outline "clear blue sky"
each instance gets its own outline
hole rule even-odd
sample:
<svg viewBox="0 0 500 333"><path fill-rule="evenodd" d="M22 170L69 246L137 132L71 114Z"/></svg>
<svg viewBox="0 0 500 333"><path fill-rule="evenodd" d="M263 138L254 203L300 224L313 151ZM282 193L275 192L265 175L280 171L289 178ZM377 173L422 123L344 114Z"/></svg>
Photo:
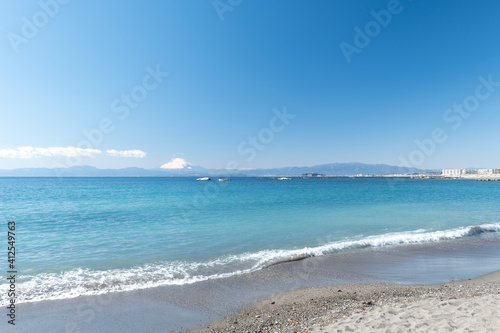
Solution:
<svg viewBox="0 0 500 333"><path fill-rule="evenodd" d="M0 168L45 167L68 164L68 153L86 155L72 162L104 168L140 167L155 168L177 157L208 168L224 168L231 159L241 168L300 166L352 161L400 165L403 160L422 168L470 167L500 167L500 82L500 19L500 1L443 1L421 0L381 1L278 0L164 1L68 1L64 4L51 0L17 2L1 0L0 21ZM466 103L471 111L460 114L453 110L453 105ZM272 110L283 112L296 116L283 122ZM437 141L431 134L437 127L442 130ZM93 143L86 138L82 131L93 132ZM370 40L362 39L355 28L360 29ZM494 82L486 85L479 80L480 76ZM381 13L377 24L371 11ZM106 132L100 130L99 125L104 119Z"/></svg>

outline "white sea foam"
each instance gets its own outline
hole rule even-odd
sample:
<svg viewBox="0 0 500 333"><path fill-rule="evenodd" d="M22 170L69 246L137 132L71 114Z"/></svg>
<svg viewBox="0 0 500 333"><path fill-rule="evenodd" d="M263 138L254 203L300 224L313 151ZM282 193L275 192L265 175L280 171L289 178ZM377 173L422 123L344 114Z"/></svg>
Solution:
<svg viewBox="0 0 500 333"><path fill-rule="evenodd" d="M252 272L276 263L311 256L317 256L349 249L435 242L472 236L488 232L500 232L500 223L464 227L441 231L418 230L407 232L391 233L328 243L320 246L289 250L265 250L253 253L246 253L239 255L230 255L206 262L191 263L179 261L151 264L124 269L113 269L102 271L86 269L76 269L59 273L48 273L19 276L17 287L18 293L17 302L35 302L45 300L62 299L76 297L82 295L94 295L112 292L125 291L170 285L182 285L210 279L215 279ZM7 293L1 293L0 298L0 304L4 305L8 303ZM6 287L5 283L0 287Z"/></svg>

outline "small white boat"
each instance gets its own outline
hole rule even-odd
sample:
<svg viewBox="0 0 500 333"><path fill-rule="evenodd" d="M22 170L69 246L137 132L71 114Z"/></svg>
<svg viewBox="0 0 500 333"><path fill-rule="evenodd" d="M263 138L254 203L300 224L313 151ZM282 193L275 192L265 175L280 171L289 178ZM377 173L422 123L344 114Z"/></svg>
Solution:
<svg viewBox="0 0 500 333"><path fill-rule="evenodd" d="M230 179L225 178L221 178L217 180L220 182L223 181L230 181Z"/></svg>
<svg viewBox="0 0 500 333"><path fill-rule="evenodd" d="M195 180L200 181L208 181L212 180L208 177L200 177L202 178L198 178Z"/></svg>
<svg viewBox="0 0 500 333"><path fill-rule="evenodd" d="M275 179L279 180L292 180L292 178L286 177L280 177Z"/></svg>

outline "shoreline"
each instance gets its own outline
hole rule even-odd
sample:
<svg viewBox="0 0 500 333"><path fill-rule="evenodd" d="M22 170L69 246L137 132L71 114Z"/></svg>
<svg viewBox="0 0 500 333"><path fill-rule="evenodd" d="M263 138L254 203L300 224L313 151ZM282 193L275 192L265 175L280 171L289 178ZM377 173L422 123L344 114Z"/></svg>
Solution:
<svg viewBox="0 0 500 333"><path fill-rule="evenodd" d="M215 269L202 271L190 270L189 264L178 263L176 270L181 271L186 270L176 279L169 279L168 273L174 270L165 270L165 264L156 264L107 269L102 271L86 268L69 270L65 272L50 274L52 292L48 293L40 288L36 289L36 285L27 283L27 289L22 281L19 286L25 293L18 296L18 303L33 302L70 298L77 293L83 296L87 296L105 294L109 292L121 292L172 285L181 285L250 273L276 265L308 258L334 255L343 256L346 252L355 253L359 250L368 249L379 252L399 246L406 247L412 245L417 248L421 245L425 247L440 247L434 244L454 240L458 242L467 242L470 237L480 239L488 236L500 238L500 223L467 226L435 231L416 230L391 233L347 239L309 247L305 246L293 249L267 250L262 250L240 254L221 265L220 261L221 256L197 263L209 267L213 265L220 265L224 271ZM253 256L260 258L258 265L251 266L252 262L247 259ZM5 295L0 295L0 305L8 305ZM243 260L240 266L230 267L232 263L238 263L239 258ZM79 285L75 280L79 280L85 283ZM126 275L130 276L128 280L122 277ZM118 283L112 283L116 276Z"/></svg>
<svg viewBox="0 0 500 333"><path fill-rule="evenodd" d="M343 289L342 295L348 295L347 290L354 288L353 292L362 286L386 285L390 288L412 288L408 285L434 284L463 279L474 278L500 269L500 239L476 236L468 239L425 244L395 246L386 248L369 248L277 264L252 273L183 285L159 287L91 296L80 296L76 298L18 304L19 320L16 324L16 331L23 332L39 331L62 332L107 332L111 331L132 332L184 332L206 327L230 317L251 305L292 292L301 292L315 288ZM307 308L293 311L307 315Z"/></svg>
<svg viewBox="0 0 500 333"><path fill-rule="evenodd" d="M452 331L457 328L456 322L460 322L462 331L468 328L478 331L496 328L496 320L500 311L499 307L493 307L494 313L488 308L500 301L500 270L477 278L451 282L438 285L357 284L331 286L316 288L308 288L281 294L252 305L221 321L211 323L207 327L188 331L192 333L213 332L327 332L359 331L364 329L368 332L386 332L389 327L403 329L409 332L423 332L432 327L433 331ZM466 312L467 320L459 320L460 311ZM478 319L485 310L488 317ZM436 325L436 317L439 317L441 327ZM419 311L424 313L417 319Z"/></svg>
<svg viewBox="0 0 500 333"><path fill-rule="evenodd" d="M372 278L380 278L382 282L367 283L351 280L351 282L301 288L295 291L276 293L271 297L256 302L234 313L222 320L215 321L204 327L188 331L192 333L219 332L340 332L348 331L363 332L387 332L388 326L394 319L384 323L379 317L400 316L412 303L417 309L405 314L410 318L398 325L418 325L411 318L415 317L417 312L427 309L432 309L432 313L427 313L420 321L426 322L428 316L438 313L443 323L453 323L453 315L436 311L446 306L448 300L456 300L454 309L448 310L452 313L468 307L477 312L487 312L487 309L476 309L473 304L498 304L500 300L500 261L478 276L469 270L485 264L478 258L491 251L493 255L499 254L500 246L497 240L490 239L492 246L484 251L471 253L485 245L477 243L471 239L465 244L455 241L445 242L436 247L429 245L413 245L397 249L398 255L391 251L370 249L356 253L346 254L344 260L333 260L327 257L310 259L319 260L319 265L304 265L318 269L334 263L343 270L358 273L369 273ZM342 261L347 261L360 256L364 258L359 262L342 265ZM469 325L472 330L479 324L466 322L462 326ZM362 320L370 325L369 329L359 326ZM483 318L485 324L494 325L494 321ZM464 255L471 255L466 261L457 260ZM424 332L422 327L407 332ZM476 297L494 297L477 301ZM378 318L373 318L372 312L377 313ZM493 318L499 318L500 310ZM289 270L283 265L283 272ZM479 317L475 311L472 315ZM379 330L373 329L378 326Z"/></svg>

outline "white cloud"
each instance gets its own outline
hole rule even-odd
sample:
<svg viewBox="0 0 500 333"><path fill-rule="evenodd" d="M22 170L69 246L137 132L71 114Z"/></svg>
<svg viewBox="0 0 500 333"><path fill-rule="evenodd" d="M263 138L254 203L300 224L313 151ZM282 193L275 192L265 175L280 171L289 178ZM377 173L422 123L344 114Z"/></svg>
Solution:
<svg viewBox="0 0 500 333"><path fill-rule="evenodd" d="M189 163L185 160L181 158L174 158L169 162L164 164L159 168L166 169L182 169L186 167L189 169L191 169L191 164Z"/></svg>
<svg viewBox="0 0 500 333"><path fill-rule="evenodd" d="M89 149L73 147L57 147L39 148L28 146L23 147L19 147L16 149L0 149L0 158L23 159L28 159L40 157L93 157L98 154L102 154L102 151L97 149ZM112 150L107 150L106 153L111 156L118 157L125 157L142 158L148 154L140 150L126 150L122 151Z"/></svg>
<svg viewBox="0 0 500 333"><path fill-rule="evenodd" d="M111 156L118 157L124 157L141 158L145 157L147 154L146 152L139 150L126 150L122 151L112 150L107 150L106 153Z"/></svg>
<svg viewBox="0 0 500 333"><path fill-rule="evenodd" d="M79 156L88 157L94 157L94 155L102 153L100 150L94 149L88 149L73 147L59 147L37 148L29 146L24 147L19 147L16 149L0 149L0 157L9 158L28 159L36 157L75 157Z"/></svg>

